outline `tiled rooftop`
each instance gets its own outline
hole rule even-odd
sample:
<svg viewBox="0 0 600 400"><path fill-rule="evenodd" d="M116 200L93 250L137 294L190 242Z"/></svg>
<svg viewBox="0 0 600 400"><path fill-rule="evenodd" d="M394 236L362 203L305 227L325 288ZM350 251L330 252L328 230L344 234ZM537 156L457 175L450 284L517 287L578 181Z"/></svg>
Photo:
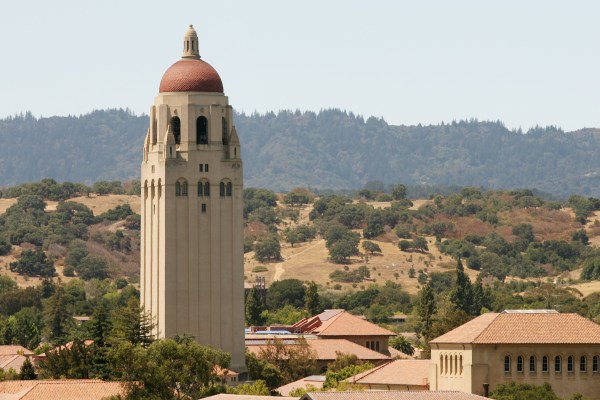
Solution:
<svg viewBox="0 0 600 400"><path fill-rule="evenodd" d="M309 393L301 398L303 400L483 400L487 398L475 395L456 391L361 391L359 392L321 392Z"/></svg>
<svg viewBox="0 0 600 400"><path fill-rule="evenodd" d="M120 382L107 382L99 380L29 380L27 381L6 381L0 382L0 400L97 400L122 393Z"/></svg>
<svg viewBox="0 0 600 400"><path fill-rule="evenodd" d="M593 322L577 314L570 313L566 314L542 312L529 312L527 313L490 313L484 314L441 336L431 341L432 344L449 343L499 344L600 344L600 325Z"/></svg>
<svg viewBox="0 0 600 400"><path fill-rule="evenodd" d="M281 400L298 400L298 397L283 397L265 396L245 395L223 394L220 394L204 398L207 400L263 400L274 399Z"/></svg>
<svg viewBox="0 0 600 400"><path fill-rule="evenodd" d="M311 318L302 320L295 324L294 327L298 327L302 326L309 327L305 332L319 335L320 336L395 336L395 333L383 328L364 319L353 315L340 308L335 310L326 310L320 314Z"/></svg>
<svg viewBox="0 0 600 400"><path fill-rule="evenodd" d="M428 381L430 360L395 360L390 362L358 374L345 380L348 382L369 385L395 385L428 386Z"/></svg>
<svg viewBox="0 0 600 400"><path fill-rule="evenodd" d="M306 341L312 350L315 351L318 360L335 360L337 357L336 351L349 354L353 354L362 360L387 360L391 358L380 353L344 339L315 339ZM246 345L247 349L254 354L259 354L260 350L266 346L264 345L252 345L247 342ZM288 346L294 346L298 344L287 343Z"/></svg>
<svg viewBox="0 0 600 400"><path fill-rule="evenodd" d="M290 392L299 388L305 388L309 385L313 386L314 388L321 389L325 381L325 375L315 375L307 377L301 379L287 384L275 389L275 391L279 393L283 396L289 396Z"/></svg>

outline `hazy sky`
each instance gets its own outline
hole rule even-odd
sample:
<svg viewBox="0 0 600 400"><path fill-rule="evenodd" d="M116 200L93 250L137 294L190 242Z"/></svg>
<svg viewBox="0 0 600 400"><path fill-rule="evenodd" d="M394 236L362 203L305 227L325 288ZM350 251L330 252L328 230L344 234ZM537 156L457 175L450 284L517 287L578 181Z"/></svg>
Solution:
<svg viewBox="0 0 600 400"><path fill-rule="evenodd" d="M182 38L189 23L198 31L202 58L218 70L231 104L239 111L252 112L285 109L315 110L334 107L369 116L382 116L391 124L426 124L468 118L503 120L509 128L556 124L566 130L600 126L600 1L503 0L494 2L477 0L407 1L301 0L246 1L56 0L3 2L1 6L0 117L30 110L37 116L79 114L107 107L127 107L138 113L147 113L164 71L181 56Z"/></svg>

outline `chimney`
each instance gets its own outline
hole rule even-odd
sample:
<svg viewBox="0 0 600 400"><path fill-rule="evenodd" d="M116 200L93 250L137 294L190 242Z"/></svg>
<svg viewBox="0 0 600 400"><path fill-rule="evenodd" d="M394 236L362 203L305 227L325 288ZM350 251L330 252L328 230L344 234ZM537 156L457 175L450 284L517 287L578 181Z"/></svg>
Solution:
<svg viewBox="0 0 600 400"><path fill-rule="evenodd" d="M489 383L483 383L483 388L484 392L483 396L487 398L488 396L489 398Z"/></svg>

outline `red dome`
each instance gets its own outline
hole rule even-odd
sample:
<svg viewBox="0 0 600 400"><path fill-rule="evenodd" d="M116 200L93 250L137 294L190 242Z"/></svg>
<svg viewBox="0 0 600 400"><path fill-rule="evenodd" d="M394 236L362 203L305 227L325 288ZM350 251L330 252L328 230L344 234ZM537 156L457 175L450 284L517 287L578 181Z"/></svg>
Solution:
<svg viewBox="0 0 600 400"><path fill-rule="evenodd" d="M165 92L209 92L224 93L223 85L220 77L217 72L210 64L198 59L182 59L174 64L166 71L161 80L159 90L160 93Z"/></svg>

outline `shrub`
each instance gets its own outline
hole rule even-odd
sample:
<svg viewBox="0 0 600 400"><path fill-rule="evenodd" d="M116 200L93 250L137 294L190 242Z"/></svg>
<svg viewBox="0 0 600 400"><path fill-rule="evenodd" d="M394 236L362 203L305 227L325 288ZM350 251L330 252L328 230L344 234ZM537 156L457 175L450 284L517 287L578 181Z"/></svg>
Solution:
<svg viewBox="0 0 600 400"><path fill-rule="evenodd" d="M253 268L252 271L252 272L256 273L269 271L267 270L269 269L265 266L257 266Z"/></svg>

